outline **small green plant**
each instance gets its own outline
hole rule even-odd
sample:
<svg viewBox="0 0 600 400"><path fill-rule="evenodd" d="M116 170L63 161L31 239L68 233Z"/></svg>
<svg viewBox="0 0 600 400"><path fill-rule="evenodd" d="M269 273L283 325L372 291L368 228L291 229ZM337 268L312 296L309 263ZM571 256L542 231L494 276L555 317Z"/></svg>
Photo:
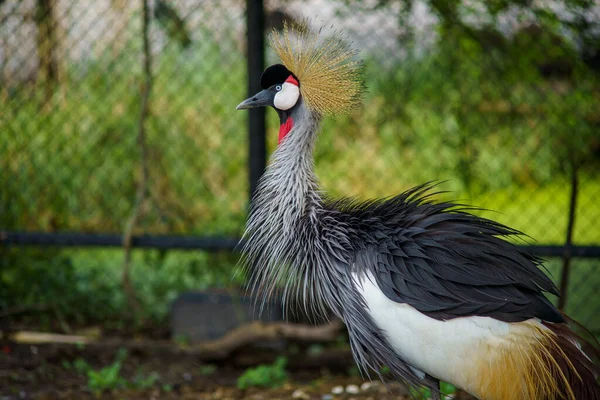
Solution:
<svg viewBox="0 0 600 400"><path fill-rule="evenodd" d="M426 400L431 398L431 391L426 388L421 388L417 389L415 388L411 388L410 392L413 397L418 400ZM447 397L456 393L457 389L453 384L441 381L440 384L440 391L442 395L442 398L446 399Z"/></svg>
<svg viewBox="0 0 600 400"><path fill-rule="evenodd" d="M98 370L90 370L87 374L88 381L87 385L90 390L95 393L98 394L104 391L126 387L127 381L120 376L121 365L117 363L114 363L109 366Z"/></svg>
<svg viewBox="0 0 600 400"><path fill-rule="evenodd" d="M273 388L281 386L287 379L287 372L284 370L288 360L284 357L278 357L272 365L266 365L262 364L256 367L247 369L238 379L237 386L241 389L252 387Z"/></svg>
<svg viewBox="0 0 600 400"><path fill-rule="evenodd" d="M75 370L77 373L82 374L86 374L88 370L92 369L91 368L89 364L83 359L80 357L71 362L67 360L63 360L61 363L62 367L66 370Z"/></svg>
<svg viewBox="0 0 600 400"><path fill-rule="evenodd" d="M88 381L87 385L90 390L95 393L98 394L106 390L122 388L127 386L127 380L120 376L122 365L127 356L127 351L121 347L117 353L115 360L111 365L98 370L94 370L88 367L86 373Z"/></svg>
<svg viewBox="0 0 600 400"><path fill-rule="evenodd" d="M159 380L161 376L157 372L153 372L146 376L142 373L141 369L136 372L135 378L130 382L128 386L133 388L140 389L145 389L153 387Z"/></svg>
<svg viewBox="0 0 600 400"><path fill-rule="evenodd" d="M73 363L73 367L77 372L81 374L86 374L90 369L91 371L91 366L82 358L81 357L76 359Z"/></svg>
<svg viewBox="0 0 600 400"><path fill-rule="evenodd" d="M128 387L138 389L144 389L152 387L159 381L160 377L158 373L154 372L148 375L144 375L141 370L138 370L133 380L129 381L121 376L121 370L123 363L127 357L127 350L121 347L118 351L114 362L108 366L97 370L93 369L84 359L80 357L71 362L63 359L62 366L68 370L74 370L87 378L87 386L89 390L98 395L105 390L109 390ZM163 385L163 391L165 387L171 385Z"/></svg>

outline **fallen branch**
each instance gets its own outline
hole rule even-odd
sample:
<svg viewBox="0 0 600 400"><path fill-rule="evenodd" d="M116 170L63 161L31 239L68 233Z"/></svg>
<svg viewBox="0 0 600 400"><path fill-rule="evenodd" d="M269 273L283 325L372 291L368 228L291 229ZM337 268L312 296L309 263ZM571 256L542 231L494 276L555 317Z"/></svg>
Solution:
<svg viewBox="0 0 600 400"><path fill-rule="evenodd" d="M242 348L256 343L284 339L308 342L325 342L335 340L344 326L342 322L336 319L329 324L315 326L304 324L294 324L282 322L271 323L255 322L242 325L234 329L220 339L205 342L192 346L180 346L170 341L102 339L78 335L66 335L26 331L15 332L9 335L8 339L14 342L24 344L60 344L71 345L75 344L104 349L123 347L132 350L147 352L158 352L181 353L194 356L201 360L221 360L226 358L235 351Z"/></svg>
<svg viewBox="0 0 600 400"><path fill-rule="evenodd" d="M86 336L58 334L41 332L27 331L19 331L8 335L8 340L21 344L29 344L33 345L48 344L71 344L78 345L91 343L94 340Z"/></svg>
<svg viewBox="0 0 600 400"><path fill-rule="evenodd" d="M213 341L206 342L193 346L192 350L194 354L211 359L221 359L225 358L234 351L242 347L259 342L266 341L273 341L281 339L286 339L311 342L330 341L335 339L344 325L340 320L335 320L331 323L317 326L303 324L277 323L265 323L256 321L249 324L242 325L236 328L221 338Z"/></svg>

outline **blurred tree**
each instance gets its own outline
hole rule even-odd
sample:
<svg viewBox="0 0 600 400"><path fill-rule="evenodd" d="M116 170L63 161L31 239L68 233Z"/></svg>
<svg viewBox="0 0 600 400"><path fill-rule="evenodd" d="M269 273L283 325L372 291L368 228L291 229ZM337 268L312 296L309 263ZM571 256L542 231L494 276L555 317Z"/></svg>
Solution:
<svg viewBox="0 0 600 400"><path fill-rule="evenodd" d="M295 18L280 7L271 11L266 9L265 24L265 31L269 32L274 29L280 31L284 28L284 22L294 22Z"/></svg>
<svg viewBox="0 0 600 400"><path fill-rule="evenodd" d="M495 27L499 16L506 12L521 13L530 12L535 18L535 25L540 27L566 31L577 41L580 47L581 57L598 71L600 67L600 19L594 12L598 7L597 1L591 0L564 0L553 3L542 3L529 0L481 0L477 1L451 0L420 0L439 18L442 34L446 31L459 29L464 33L483 44L501 46L505 40ZM347 6L365 11L371 11L387 7L398 5L400 10L400 26L408 27L406 20L413 9L416 0L377 0L373 1L357 0L343 0ZM474 28L467 20L476 15L483 24L483 28Z"/></svg>
<svg viewBox="0 0 600 400"><path fill-rule="evenodd" d="M165 1L161 0L156 1L154 11L154 16L163 30L164 30L169 39L179 43L183 48L187 48L192 42L190 35L186 27L184 19L180 17L176 9Z"/></svg>
<svg viewBox="0 0 600 400"><path fill-rule="evenodd" d="M39 62L38 79L44 82L46 101L50 98L54 90L54 86L62 75L59 71L59 65L57 52L59 45L59 36L57 32L58 23L56 18L55 5L55 0L37 0L35 19L37 26L37 47Z"/></svg>
<svg viewBox="0 0 600 400"><path fill-rule="evenodd" d="M452 139L428 137L429 142L448 140L443 146L454 148L457 155L454 169L468 188L481 166L482 141L497 135L501 127L513 127L502 131L506 138L500 142L515 146L521 140L523 148L533 152L550 151L549 157L526 157L532 165L523 165L526 160L504 160L512 177L504 181L516 180L521 183L548 180L556 173L570 175L571 170L580 166L592 168L597 164L598 129L600 118L597 108L599 84L600 19L593 16L598 10L597 2L585 0L570 0L549 4L523 0L466 1L462 0L421 0L438 19L437 31L439 39L427 56L413 55L410 50L414 46L410 20L416 0L344 0L347 9L373 13L392 6L398 13L401 36L397 39L403 50L407 50L407 58L385 77L386 83L397 90L384 92L390 98L383 103L393 105L388 111L387 119L407 116L400 106L410 100L422 102L453 123L455 133ZM511 36L501 33L499 19L508 16L518 21ZM498 180L497 176L488 179Z"/></svg>

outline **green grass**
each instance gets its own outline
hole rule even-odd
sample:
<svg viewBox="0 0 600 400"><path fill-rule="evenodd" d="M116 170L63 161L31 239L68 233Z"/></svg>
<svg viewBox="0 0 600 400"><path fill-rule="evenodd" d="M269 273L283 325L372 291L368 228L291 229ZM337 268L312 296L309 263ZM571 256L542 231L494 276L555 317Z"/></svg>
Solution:
<svg viewBox="0 0 600 400"><path fill-rule="evenodd" d="M64 369L74 369L77 373L85 376L87 380L87 388L97 396L103 392L127 387L137 389L146 389L155 385L160 378L157 373L152 373L145 376L139 369L131 381L122 376L122 371L123 365L127 358L127 352L124 348L120 348L116 354L114 362L99 369L95 369L82 358L76 358L73 362L63 361L62 365Z"/></svg>
<svg viewBox="0 0 600 400"><path fill-rule="evenodd" d="M565 242L567 228L570 192L570 183L565 179L558 179L548 184L534 189L514 187L502 190L491 191L473 195L467 200L471 204L485 207L493 212L482 212L481 214L519 230L531 238L527 240L532 244L561 244ZM595 176L585 175L580 178L583 183L580 187L578 196L573 237L573 242L580 245L596 245L600 243L600 230L596 221L600 220L600 203L596 200L600 192L600 181Z"/></svg>
<svg viewBox="0 0 600 400"><path fill-rule="evenodd" d="M273 388L281 386L289 378L285 369L288 360L284 357L278 357L273 364L270 365L262 364L256 367L249 368L238 378L237 385L239 389L245 389L250 387Z"/></svg>
<svg viewBox="0 0 600 400"><path fill-rule="evenodd" d="M440 391L443 399L447 399L454 398L452 397L457 392L457 388L453 385L449 383L445 382L440 382ZM431 390L424 388L417 389L411 388L410 392L413 397L418 400L427 400L431 398Z"/></svg>

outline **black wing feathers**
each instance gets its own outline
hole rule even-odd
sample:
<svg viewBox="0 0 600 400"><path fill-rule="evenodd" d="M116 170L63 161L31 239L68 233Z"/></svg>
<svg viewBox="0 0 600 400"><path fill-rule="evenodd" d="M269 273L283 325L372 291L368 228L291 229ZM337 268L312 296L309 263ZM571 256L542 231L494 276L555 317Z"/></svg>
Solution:
<svg viewBox="0 0 600 400"><path fill-rule="evenodd" d="M542 262L503 239L519 232L492 221L469 214L468 209L452 203L436 203L431 201L433 184L425 184L392 198L361 203L343 200L330 204L331 210L339 212L340 218L350 227L356 252L361 253L359 260L370 260L356 268L367 268L372 272L379 286L387 297L397 302L409 304L428 316L441 320L467 316L487 316L507 322L516 322L535 317L552 322L564 322L563 317L545 297L544 292L558 294L556 287L540 268Z"/></svg>

